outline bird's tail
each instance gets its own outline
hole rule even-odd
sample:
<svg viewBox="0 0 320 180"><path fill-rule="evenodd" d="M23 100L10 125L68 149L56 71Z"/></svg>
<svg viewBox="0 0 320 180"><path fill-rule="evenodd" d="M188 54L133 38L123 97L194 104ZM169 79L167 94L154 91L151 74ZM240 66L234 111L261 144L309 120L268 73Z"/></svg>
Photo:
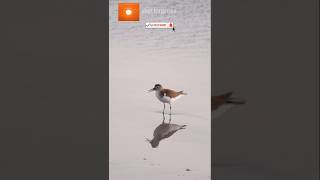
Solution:
<svg viewBox="0 0 320 180"><path fill-rule="evenodd" d="M179 91L179 93L183 95L187 95L188 94L182 91Z"/></svg>
<svg viewBox="0 0 320 180"><path fill-rule="evenodd" d="M180 129L186 129L184 128L188 125L184 125L180 126Z"/></svg>

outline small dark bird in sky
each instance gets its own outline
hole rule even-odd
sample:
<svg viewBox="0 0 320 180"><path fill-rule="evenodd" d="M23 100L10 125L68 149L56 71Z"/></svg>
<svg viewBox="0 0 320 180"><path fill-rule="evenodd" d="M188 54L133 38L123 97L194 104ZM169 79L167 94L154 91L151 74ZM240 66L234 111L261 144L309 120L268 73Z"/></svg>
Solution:
<svg viewBox="0 0 320 180"><path fill-rule="evenodd" d="M227 93L211 97L211 110L216 110L220 107L227 104L231 104L238 105L244 104L247 102L243 99L235 98L231 97L233 94L233 92L229 92Z"/></svg>
<svg viewBox="0 0 320 180"><path fill-rule="evenodd" d="M213 118L215 119L219 117L228 111L232 108L238 105L241 105L246 104L246 100L238 98L232 97L233 93L234 92L230 92L215 96L213 96L211 98L211 109L213 113Z"/></svg>

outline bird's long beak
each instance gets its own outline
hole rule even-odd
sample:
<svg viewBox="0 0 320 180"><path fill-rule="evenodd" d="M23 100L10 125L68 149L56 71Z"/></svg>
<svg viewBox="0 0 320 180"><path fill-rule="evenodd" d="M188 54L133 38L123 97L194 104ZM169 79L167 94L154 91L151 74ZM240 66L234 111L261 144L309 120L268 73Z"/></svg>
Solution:
<svg viewBox="0 0 320 180"><path fill-rule="evenodd" d="M151 92L155 90L153 87L152 89L148 90L148 92Z"/></svg>

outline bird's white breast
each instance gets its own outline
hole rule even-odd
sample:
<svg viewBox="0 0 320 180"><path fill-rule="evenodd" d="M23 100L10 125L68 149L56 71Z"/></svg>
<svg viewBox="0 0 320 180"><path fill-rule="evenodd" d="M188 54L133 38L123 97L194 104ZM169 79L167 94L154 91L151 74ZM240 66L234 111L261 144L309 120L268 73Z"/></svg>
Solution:
<svg viewBox="0 0 320 180"><path fill-rule="evenodd" d="M160 91L156 91L155 96L156 94L156 96L161 102L166 103L170 103L171 102L171 98L167 96L161 96L161 95Z"/></svg>

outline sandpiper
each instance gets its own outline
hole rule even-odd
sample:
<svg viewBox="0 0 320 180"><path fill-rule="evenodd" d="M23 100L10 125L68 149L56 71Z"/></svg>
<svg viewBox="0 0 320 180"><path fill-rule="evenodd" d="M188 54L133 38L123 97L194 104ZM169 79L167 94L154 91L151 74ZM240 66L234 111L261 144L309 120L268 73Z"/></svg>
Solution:
<svg viewBox="0 0 320 180"><path fill-rule="evenodd" d="M156 92L155 94L158 99L163 103L164 107L163 108L163 113L162 111L163 115L165 110L165 105L166 103L170 105L170 116L171 114L171 105L172 103L183 95L188 95L182 91L177 91L169 89L166 89L162 87L163 86L159 84L155 84L154 88L150 89L149 92L155 91Z"/></svg>

